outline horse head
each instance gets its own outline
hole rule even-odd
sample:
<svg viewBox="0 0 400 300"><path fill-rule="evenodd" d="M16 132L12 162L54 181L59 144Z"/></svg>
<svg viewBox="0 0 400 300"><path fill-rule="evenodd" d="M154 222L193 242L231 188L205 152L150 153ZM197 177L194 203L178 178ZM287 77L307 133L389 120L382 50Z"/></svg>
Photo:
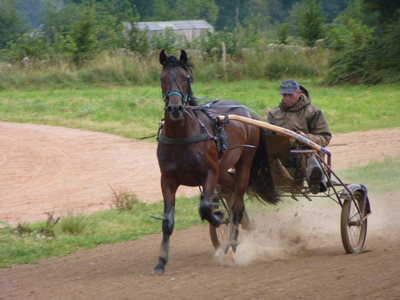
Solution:
<svg viewBox="0 0 400 300"><path fill-rule="evenodd" d="M159 60L163 68L160 79L163 98L165 103L165 109L172 121L183 121L183 113L186 112L186 108L188 104L196 104L192 98L191 83L191 76L187 74L194 68L194 65L188 61L187 55L185 51L181 49L181 54L179 60L174 56L167 56L164 49L159 54Z"/></svg>

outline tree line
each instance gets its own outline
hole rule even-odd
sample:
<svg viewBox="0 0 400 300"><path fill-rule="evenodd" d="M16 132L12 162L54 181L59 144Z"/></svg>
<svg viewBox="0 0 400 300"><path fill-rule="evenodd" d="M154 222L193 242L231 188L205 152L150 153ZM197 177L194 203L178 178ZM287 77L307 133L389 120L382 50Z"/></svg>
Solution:
<svg viewBox="0 0 400 300"><path fill-rule="evenodd" d="M181 48L199 50L204 58L221 54L221 44L225 44L227 54L239 58L244 49L262 53L269 44L294 45L300 47L314 47L316 42L322 40L329 59L329 69L326 75L326 80L331 83L341 83L345 82L360 83L400 82L400 2L383 0L340 0L336 1L322 0L135 0L0 0L0 59L14 63L21 62L25 58L46 59L56 56L66 57L76 64L81 65L95 53L123 49L145 55L154 50L165 49L172 51ZM140 31L135 24L139 21L191 20L189 19L205 19L216 27L216 32L205 34L193 42L187 41L168 28L162 34L149 37L145 31Z"/></svg>

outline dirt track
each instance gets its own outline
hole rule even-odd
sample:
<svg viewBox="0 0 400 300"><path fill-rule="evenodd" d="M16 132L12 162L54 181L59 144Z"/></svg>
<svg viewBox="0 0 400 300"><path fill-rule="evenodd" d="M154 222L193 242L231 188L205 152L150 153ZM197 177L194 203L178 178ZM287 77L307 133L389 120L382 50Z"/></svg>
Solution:
<svg viewBox="0 0 400 300"><path fill-rule="evenodd" d="M258 225L254 233L245 235L235 255L237 265L233 267L222 267L214 255L206 227L197 227L174 233L171 242L171 259L164 277L154 277L149 275L155 264L161 235L154 235L132 242L101 246L91 250L81 251L65 257L42 260L39 265L26 265L0 271L0 299L233 299L400 299L400 220L398 216L400 209L400 191L393 194L376 195L371 199L373 212L370 220L365 253L358 255L345 255L340 240L339 222L340 210L335 203L317 205L303 201L293 208L273 213L253 215ZM137 142L109 135L46 126L0 123L1 166L0 177L0 220L13 222L43 218L42 212L52 210L60 213L69 207L92 210L108 207L109 183L114 187L123 186L139 194L151 191L146 200L161 199L158 189L158 170L155 161L155 145ZM336 135L330 148L334 156L335 169L341 169L386 156L399 156L400 128L384 131Z"/></svg>
<svg viewBox="0 0 400 300"><path fill-rule="evenodd" d="M26 265L0 271L0 299L208 299L380 299L400 299L400 222L398 216L400 208L399 193L381 198L373 198L374 211L370 221L365 253L357 255L346 255L341 245L339 227L339 209L335 204L314 206L303 202L291 210L255 216L258 223L258 230L239 245L236 257L237 262L241 264L234 267L222 267L214 256L206 227L197 227L173 233L171 244L171 258L165 277L149 276L155 264L161 236L157 234L132 242L100 246L94 249L77 252L69 256L44 260L38 265Z"/></svg>
<svg viewBox="0 0 400 300"><path fill-rule="evenodd" d="M162 197L159 181L160 175L156 155L156 144L132 140L108 134L58 127L0 122L0 220L13 224L20 222L46 220L45 212L55 211L56 215L65 215L68 210L91 212L109 208L111 201L111 186L115 189L125 189L136 194L140 200L151 202L160 201ZM365 164L372 160L383 159L387 157L395 157L400 155L400 127L391 130L373 131L335 135L329 147L333 154L333 164L334 170ZM181 187L178 194L194 195L198 194L198 188Z"/></svg>

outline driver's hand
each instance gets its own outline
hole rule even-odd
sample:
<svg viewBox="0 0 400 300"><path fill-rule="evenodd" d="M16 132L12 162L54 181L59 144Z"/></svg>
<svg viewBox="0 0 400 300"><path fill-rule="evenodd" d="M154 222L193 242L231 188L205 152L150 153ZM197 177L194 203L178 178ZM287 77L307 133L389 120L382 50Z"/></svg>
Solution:
<svg viewBox="0 0 400 300"><path fill-rule="evenodd" d="M304 132L300 131L297 131L297 134L301 135L302 137L307 138L307 136Z"/></svg>

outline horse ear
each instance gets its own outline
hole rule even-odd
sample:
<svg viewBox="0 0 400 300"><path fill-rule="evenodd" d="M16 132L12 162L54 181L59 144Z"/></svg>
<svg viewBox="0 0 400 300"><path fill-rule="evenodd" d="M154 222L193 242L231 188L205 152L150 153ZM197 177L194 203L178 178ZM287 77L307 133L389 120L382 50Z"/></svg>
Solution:
<svg viewBox="0 0 400 300"><path fill-rule="evenodd" d="M160 64L164 66L167 62L167 56L165 52L165 49L163 49L160 53L159 58Z"/></svg>
<svg viewBox="0 0 400 300"><path fill-rule="evenodd" d="M179 61L180 59L180 64L181 62L184 66L186 64L188 60L187 55L187 53L183 50L181 48L181 53L180 57Z"/></svg>

